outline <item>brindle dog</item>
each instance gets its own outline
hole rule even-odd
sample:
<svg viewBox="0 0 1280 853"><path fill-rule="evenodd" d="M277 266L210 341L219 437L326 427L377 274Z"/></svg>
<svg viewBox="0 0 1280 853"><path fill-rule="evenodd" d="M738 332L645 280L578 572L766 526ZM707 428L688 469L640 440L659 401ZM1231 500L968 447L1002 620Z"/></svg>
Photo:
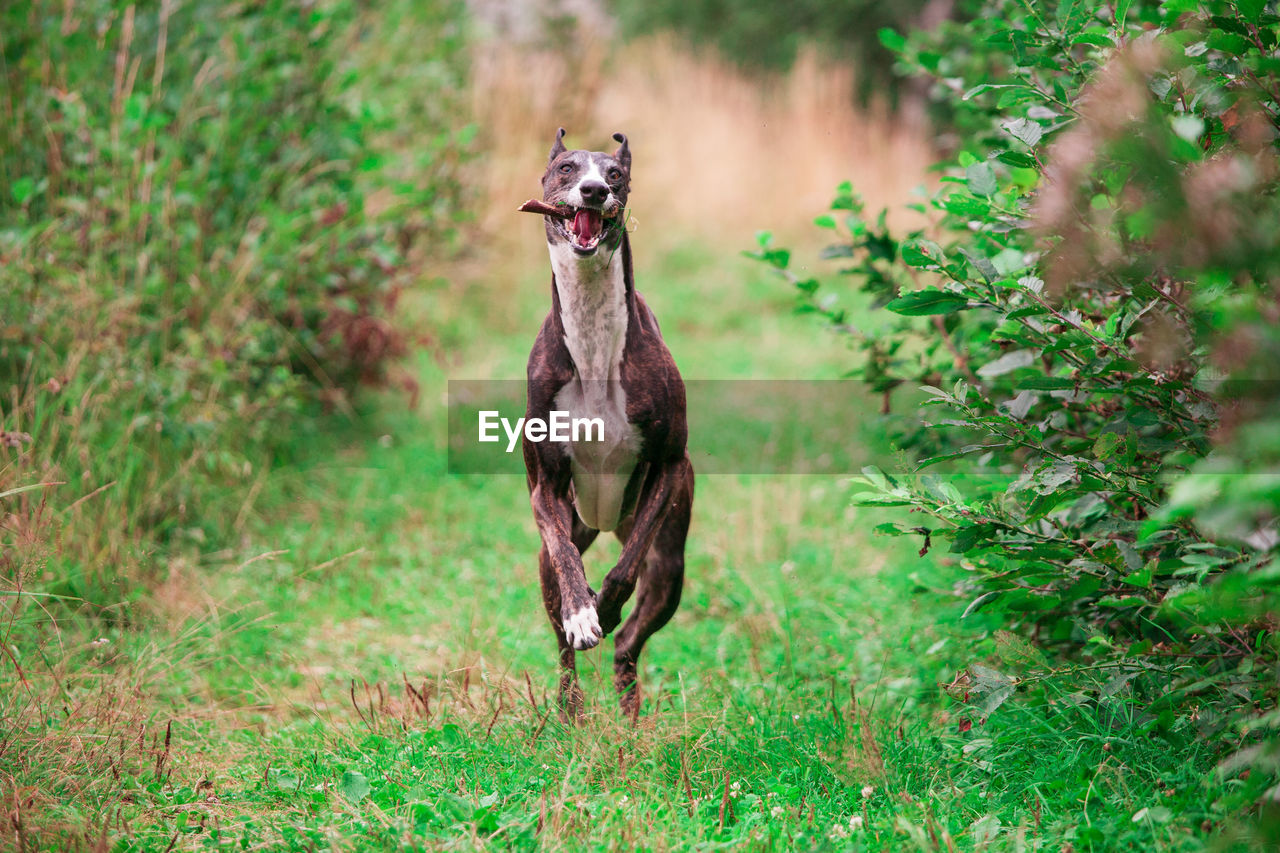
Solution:
<svg viewBox="0 0 1280 853"><path fill-rule="evenodd" d="M573 719L582 713L582 696L575 669L575 650L591 649L620 624L622 607L638 589L637 604L615 637L615 684L624 713L635 720L641 706L636 664L645 642L671 618L679 603L684 575L684 550L693 499L694 475L686 450L687 430L685 388L654 316L635 289L625 215L632 159L625 135L613 135L620 147L612 154L566 149L559 129L542 182L545 202L565 210L565 215L543 217L552 267L551 306L528 360L527 418L548 420L552 410L604 421L603 440L570 442L524 441L523 450L533 511L542 541L538 564L545 606L559 645L561 669L559 693L562 713ZM588 585L581 556L602 530L614 532L622 543L621 555L596 593Z"/></svg>

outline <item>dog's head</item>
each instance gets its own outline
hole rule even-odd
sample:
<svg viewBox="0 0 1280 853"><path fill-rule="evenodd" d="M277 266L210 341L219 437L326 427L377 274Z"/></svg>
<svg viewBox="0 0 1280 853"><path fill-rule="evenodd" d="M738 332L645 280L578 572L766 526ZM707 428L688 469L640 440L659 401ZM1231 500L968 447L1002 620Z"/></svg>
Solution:
<svg viewBox="0 0 1280 853"><path fill-rule="evenodd" d="M629 191L631 157L626 136L616 132L612 138L620 144L613 154L580 150L567 150L563 143L565 131L562 127L557 133L542 181L545 201L551 204L568 205L573 215L563 219L549 216L545 218L547 238L552 245L564 242L579 256L593 255L601 245L615 250L620 244L625 225L623 216Z"/></svg>

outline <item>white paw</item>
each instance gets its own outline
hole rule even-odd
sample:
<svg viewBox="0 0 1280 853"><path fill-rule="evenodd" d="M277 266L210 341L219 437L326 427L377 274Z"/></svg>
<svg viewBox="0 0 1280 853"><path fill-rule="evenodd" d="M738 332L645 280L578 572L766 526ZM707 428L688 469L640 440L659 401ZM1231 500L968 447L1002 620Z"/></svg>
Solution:
<svg viewBox="0 0 1280 853"><path fill-rule="evenodd" d="M597 645L603 637L603 632L600 626L595 606L588 605L566 618L564 622L564 628L568 641L574 649L581 650L589 649Z"/></svg>

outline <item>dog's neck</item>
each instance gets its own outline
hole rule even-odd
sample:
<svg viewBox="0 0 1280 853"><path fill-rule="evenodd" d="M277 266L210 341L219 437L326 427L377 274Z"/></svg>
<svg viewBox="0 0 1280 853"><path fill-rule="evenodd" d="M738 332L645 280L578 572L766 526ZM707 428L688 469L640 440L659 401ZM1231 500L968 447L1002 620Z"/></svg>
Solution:
<svg viewBox="0 0 1280 853"><path fill-rule="evenodd" d="M578 256L567 244L548 244L560 318L564 331L564 340L579 378L585 380L616 380L620 378L620 368L628 326L626 245L610 252L605 246L589 257Z"/></svg>

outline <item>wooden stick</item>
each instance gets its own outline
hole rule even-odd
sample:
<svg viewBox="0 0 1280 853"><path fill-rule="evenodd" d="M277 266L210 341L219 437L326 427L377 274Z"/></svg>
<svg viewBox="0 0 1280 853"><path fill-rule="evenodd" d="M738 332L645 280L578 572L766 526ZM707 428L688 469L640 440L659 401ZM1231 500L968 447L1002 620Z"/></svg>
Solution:
<svg viewBox="0 0 1280 853"><path fill-rule="evenodd" d="M540 200L534 199L530 199L523 203L518 209L519 212L529 212L566 219L573 217L574 213L573 209L568 206L560 206L552 205Z"/></svg>
<svg viewBox="0 0 1280 853"><path fill-rule="evenodd" d="M531 199L523 203L517 210L521 212L527 212L567 219L573 218L576 212L574 208L566 204L553 205L541 200ZM616 219L623 209L618 207L613 213L600 213L604 219Z"/></svg>

